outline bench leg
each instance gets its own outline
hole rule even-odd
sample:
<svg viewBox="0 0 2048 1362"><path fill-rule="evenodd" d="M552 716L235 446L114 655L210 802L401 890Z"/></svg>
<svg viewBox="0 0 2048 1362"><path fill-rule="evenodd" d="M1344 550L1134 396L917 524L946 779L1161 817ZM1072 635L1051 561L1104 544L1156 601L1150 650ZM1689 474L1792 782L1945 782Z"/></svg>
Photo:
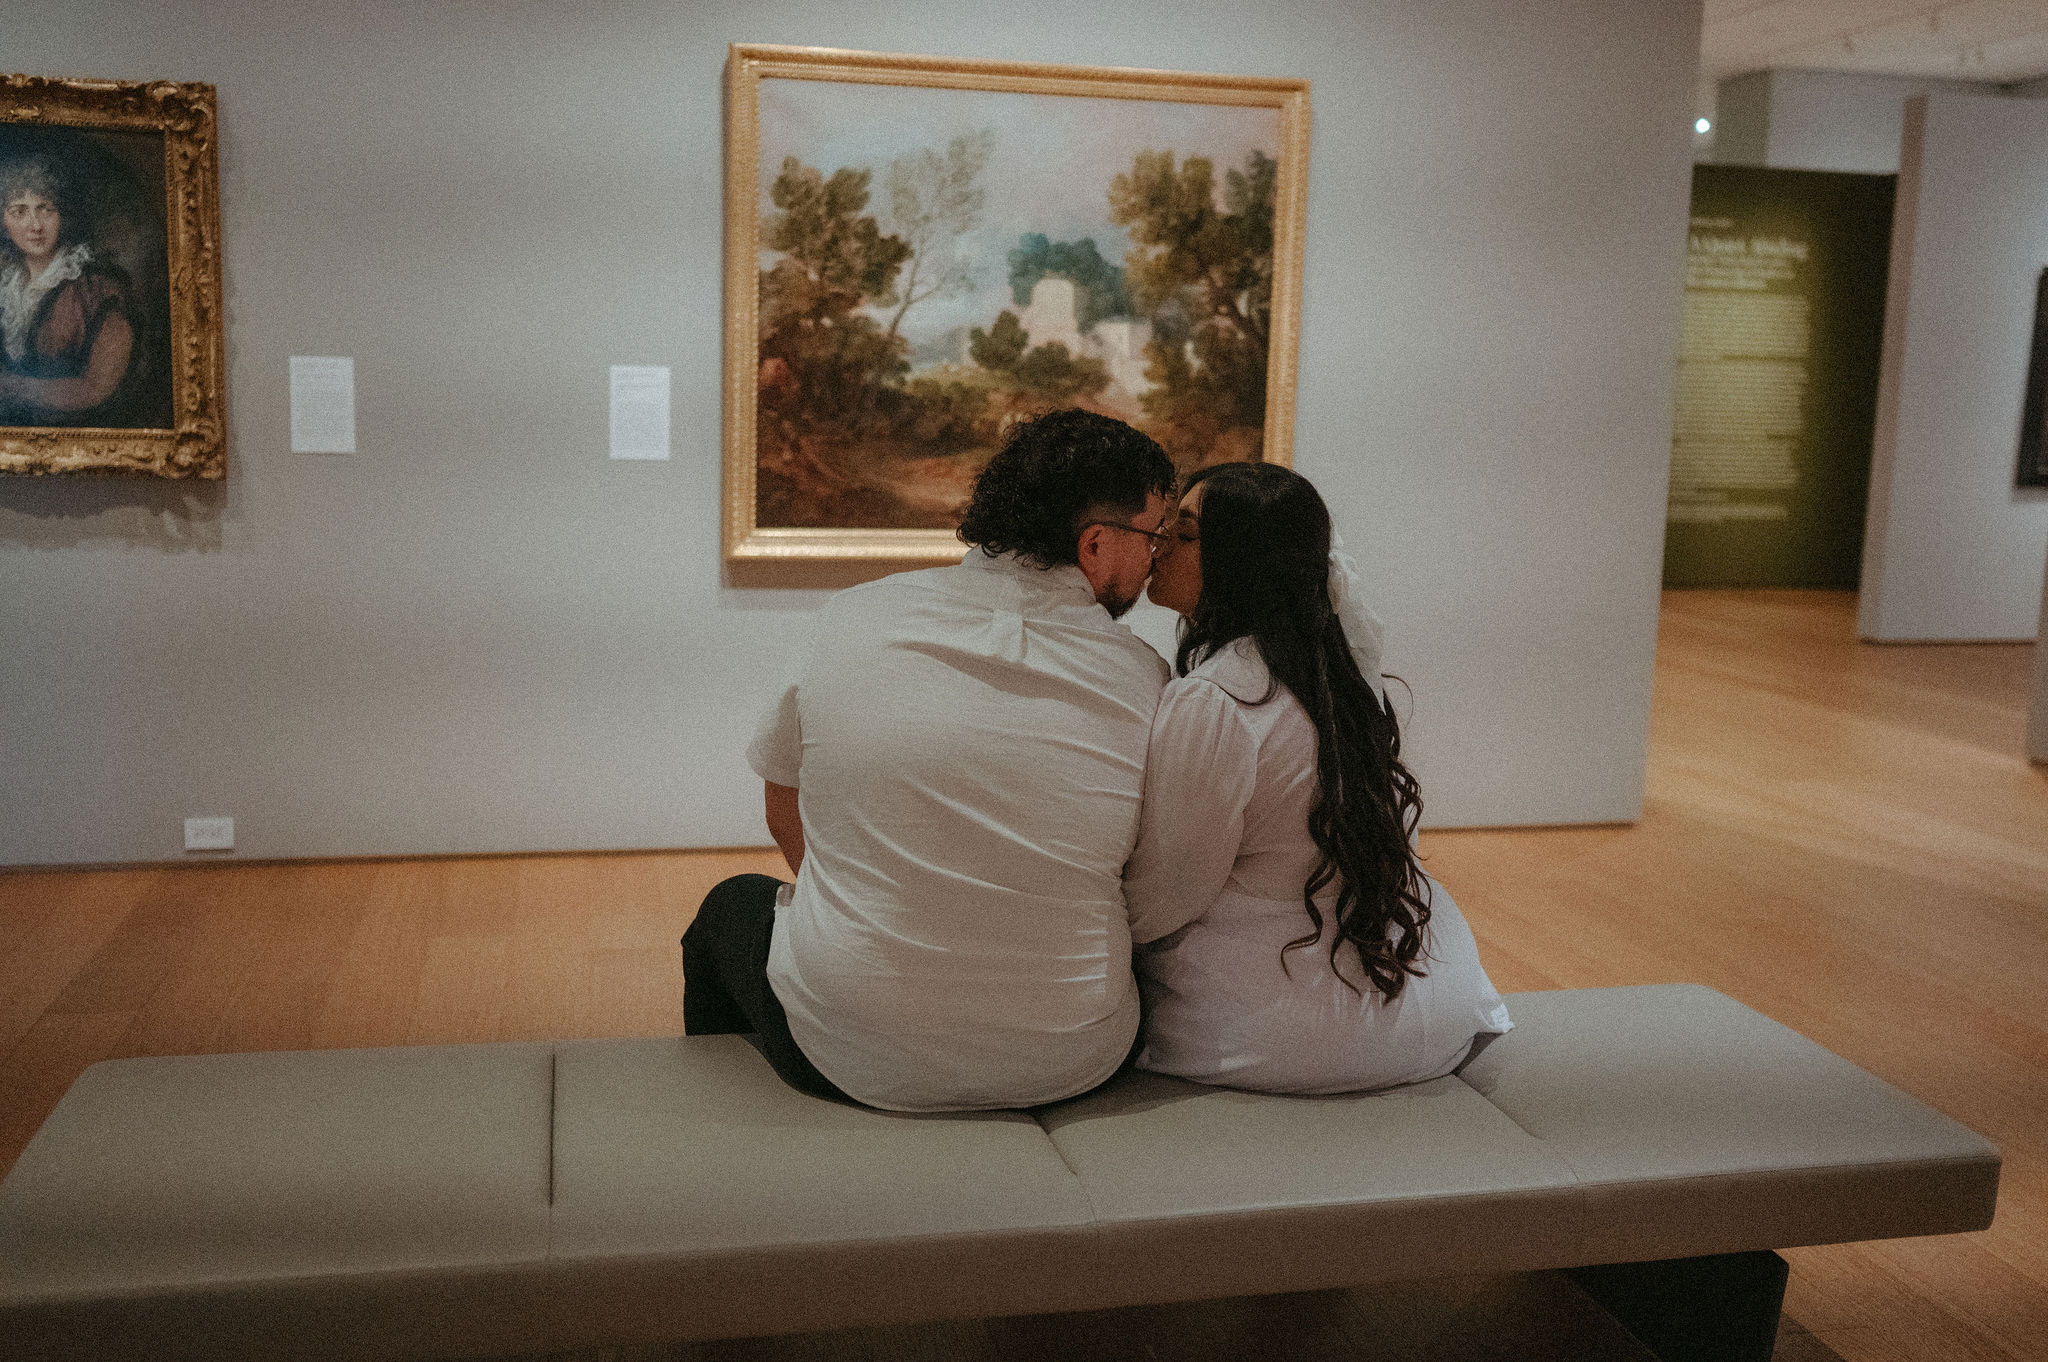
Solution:
<svg viewBox="0 0 2048 1362"><path fill-rule="evenodd" d="M1768 1362L1772 1357L1788 1272L1786 1261L1769 1250L1678 1259L1582 1267L1567 1272L1572 1281L1664 1362Z"/></svg>

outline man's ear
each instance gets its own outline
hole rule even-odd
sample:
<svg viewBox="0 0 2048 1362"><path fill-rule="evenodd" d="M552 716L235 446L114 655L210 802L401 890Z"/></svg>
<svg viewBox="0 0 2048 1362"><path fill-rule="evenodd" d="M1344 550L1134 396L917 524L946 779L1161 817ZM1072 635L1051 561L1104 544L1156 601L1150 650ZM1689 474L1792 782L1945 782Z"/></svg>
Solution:
<svg viewBox="0 0 2048 1362"><path fill-rule="evenodd" d="M1092 589L1099 593L1108 579L1109 572L1101 552L1104 540L1109 531L1099 525L1089 525L1081 531L1076 544L1076 558L1077 564Z"/></svg>

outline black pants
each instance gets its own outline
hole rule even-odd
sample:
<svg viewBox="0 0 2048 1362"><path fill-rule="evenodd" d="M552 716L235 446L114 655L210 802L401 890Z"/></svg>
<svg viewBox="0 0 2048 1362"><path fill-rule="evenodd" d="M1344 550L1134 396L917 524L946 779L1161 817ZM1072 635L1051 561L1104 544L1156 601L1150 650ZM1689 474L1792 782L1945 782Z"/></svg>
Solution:
<svg viewBox="0 0 2048 1362"><path fill-rule="evenodd" d="M686 1035L751 1034L774 1071L791 1086L810 1095L846 1102L852 1100L817 1070L793 1039L782 1007L766 976L774 916L774 899L782 883L766 875L748 874L726 879L709 893L682 939L684 978L684 1014Z"/></svg>

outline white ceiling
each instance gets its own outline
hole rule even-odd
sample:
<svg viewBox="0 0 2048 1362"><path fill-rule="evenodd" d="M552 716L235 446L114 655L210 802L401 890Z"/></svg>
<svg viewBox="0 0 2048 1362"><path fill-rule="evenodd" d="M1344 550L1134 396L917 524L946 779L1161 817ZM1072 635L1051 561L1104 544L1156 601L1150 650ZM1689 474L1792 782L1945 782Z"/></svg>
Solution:
<svg viewBox="0 0 2048 1362"><path fill-rule="evenodd" d="M1730 76L1769 68L1808 69L2009 83L2048 75L2048 0L1804 0L1705 0L1701 77L1708 85Z"/></svg>

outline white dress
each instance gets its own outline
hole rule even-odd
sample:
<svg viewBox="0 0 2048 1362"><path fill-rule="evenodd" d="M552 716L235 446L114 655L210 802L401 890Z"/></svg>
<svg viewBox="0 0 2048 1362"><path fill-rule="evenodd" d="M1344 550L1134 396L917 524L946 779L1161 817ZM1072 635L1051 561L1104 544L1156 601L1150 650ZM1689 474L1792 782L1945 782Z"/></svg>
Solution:
<svg viewBox="0 0 2048 1362"><path fill-rule="evenodd" d="M1318 794L1315 728L1284 686L1262 705L1271 677L1252 642L1241 639L1166 687L1151 730L1139 838L1124 880L1145 1017L1140 1067L1204 1082L1270 1092L1323 1093L1363 1090L1442 1077L1461 1063L1477 1034L1505 1032L1513 1023L1480 963L1473 935L1449 894L1433 880L1423 975L1412 977L1391 1004L1365 981L1354 946L1344 945L1337 958L1353 988L1333 971L1328 945L1336 888L1320 894L1324 939L1283 954L1285 945L1311 929L1301 889L1321 857L1307 831L1307 816Z"/></svg>

